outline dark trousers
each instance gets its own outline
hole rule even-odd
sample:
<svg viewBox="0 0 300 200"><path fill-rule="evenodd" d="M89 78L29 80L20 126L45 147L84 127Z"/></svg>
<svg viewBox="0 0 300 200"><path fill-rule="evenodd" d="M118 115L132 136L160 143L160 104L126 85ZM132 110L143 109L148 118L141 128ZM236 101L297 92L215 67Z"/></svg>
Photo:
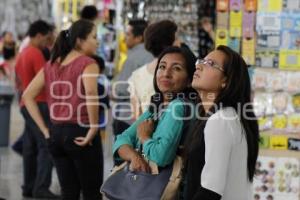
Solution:
<svg viewBox="0 0 300 200"><path fill-rule="evenodd" d="M51 178L53 163L47 147L46 139L36 124L31 117L27 110L25 106L21 107L21 112L25 121L25 125L23 145L23 163L24 177L23 194L34 194L42 192L49 189L51 182ZM38 107L46 124L50 125L49 111L46 103L38 103Z"/></svg>
<svg viewBox="0 0 300 200"><path fill-rule="evenodd" d="M127 123L126 122L115 119L113 119L112 128L113 128L113 132L116 138L116 136L123 133L126 129L130 127L131 126Z"/></svg>
<svg viewBox="0 0 300 200"><path fill-rule="evenodd" d="M47 140L49 149L53 157L62 191L62 200L78 200L80 196L80 192L81 190L85 200L97 200L102 199L100 192L100 188L103 181L103 155L101 141L98 133L92 141L92 145L88 145L84 147L79 146L74 143L74 139L77 137L83 137L88 133L88 128L81 127L76 124L61 124L59 125L53 125L50 131L50 138Z"/></svg>

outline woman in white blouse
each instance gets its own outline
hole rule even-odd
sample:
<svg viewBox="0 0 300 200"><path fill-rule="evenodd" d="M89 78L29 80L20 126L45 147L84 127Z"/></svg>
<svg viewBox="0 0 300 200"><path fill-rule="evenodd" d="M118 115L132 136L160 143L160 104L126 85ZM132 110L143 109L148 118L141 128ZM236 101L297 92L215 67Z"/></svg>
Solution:
<svg viewBox="0 0 300 200"><path fill-rule="evenodd" d="M151 53L154 57L153 61L142 66L133 72L131 76L128 80L130 86L128 89L130 93L131 103L133 110L134 115L134 119L136 119L143 113L147 110L150 103L151 97L155 93L153 85L153 80L155 68L157 64L157 58L166 48L175 44L176 38L177 25L173 22L169 20L164 20L150 24L146 29L144 35L145 45L145 49Z"/></svg>
<svg viewBox="0 0 300 200"><path fill-rule="evenodd" d="M196 63L196 71L194 74L192 85L197 91L199 95L199 115L186 141L186 171L184 197L188 200L251 200L252 184L256 162L258 154L258 148L259 134L257 121L250 101L251 87L246 63L241 56L226 46L220 46L210 53L203 59L198 59Z"/></svg>

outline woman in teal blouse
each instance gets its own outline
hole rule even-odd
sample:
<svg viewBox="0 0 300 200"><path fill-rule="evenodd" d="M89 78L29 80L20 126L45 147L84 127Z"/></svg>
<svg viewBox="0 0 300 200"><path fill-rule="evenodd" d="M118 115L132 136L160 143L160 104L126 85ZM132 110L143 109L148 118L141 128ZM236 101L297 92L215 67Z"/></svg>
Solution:
<svg viewBox="0 0 300 200"><path fill-rule="evenodd" d="M140 153L135 150L142 146L143 153L146 158L156 163L159 167L163 167L172 163L175 158L177 149L179 145L182 135L184 123L183 117L186 117L186 111L185 100L179 96L187 99L191 99L197 95L194 90L190 87L195 69L195 63L196 59L192 52L188 48L169 47L159 56L154 75L154 87L156 94L152 96L151 104L148 110L140 116L138 120L120 135L117 138L113 146L113 152L114 156L118 156L122 159L131 163L131 170L138 171L150 172L150 168Z"/></svg>

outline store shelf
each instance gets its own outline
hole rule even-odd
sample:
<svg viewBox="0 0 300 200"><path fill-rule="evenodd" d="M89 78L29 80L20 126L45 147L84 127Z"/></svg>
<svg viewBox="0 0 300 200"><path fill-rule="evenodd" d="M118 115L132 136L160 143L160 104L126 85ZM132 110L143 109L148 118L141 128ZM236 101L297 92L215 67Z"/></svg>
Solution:
<svg viewBox="0 0 300 200"><path fill-rule="evenodd" d="M265 149L261 149L259 150L259 154L260 156L277 157L288 157L299 158L300 160L300 153L299 151L283 150L279 150Z"/></svg>
<svg viewBox="0 0 300 200"><path fill-rule="evenodd" d="M300 160L300 152L298 151L287 150L283 150L265 149L260 149L259 151L259 155L262 156L279 157L290 157L299 158ZM285 136L289 138L293 138L300 139L300 135L299 133L287 134L282 134L274 133L274 131L265 131L260 133L261 134L272 136Z"/></svg>
<svg viewBox="0 0 300 200"><path fill-rule="evenodd" d="M275 131L271 131L271 130L269 131L260 131L260 135L261 134L272 136L285 136L289 138L291 138L300 139L300 133L279 133Z"/></svg>

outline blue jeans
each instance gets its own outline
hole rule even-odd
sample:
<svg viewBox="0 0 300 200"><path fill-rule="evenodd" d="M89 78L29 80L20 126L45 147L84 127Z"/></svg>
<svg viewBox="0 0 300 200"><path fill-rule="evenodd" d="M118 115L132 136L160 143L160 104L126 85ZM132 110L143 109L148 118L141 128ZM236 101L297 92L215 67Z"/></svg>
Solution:
<svg viewBox="0 0 300 200"><path fill-rule="evenodd" d="M51 184L51 179L53 164L47 145L46 139L28 112L25 106L21 107L21 112L25 121L25 126L23 146L23 169L24 179L23 190L23 194L33 194L40 193L46 190L48 190ZM50 120L48 107L46 103L38 103L38 107L46 124L50 126Z"/></svg>

